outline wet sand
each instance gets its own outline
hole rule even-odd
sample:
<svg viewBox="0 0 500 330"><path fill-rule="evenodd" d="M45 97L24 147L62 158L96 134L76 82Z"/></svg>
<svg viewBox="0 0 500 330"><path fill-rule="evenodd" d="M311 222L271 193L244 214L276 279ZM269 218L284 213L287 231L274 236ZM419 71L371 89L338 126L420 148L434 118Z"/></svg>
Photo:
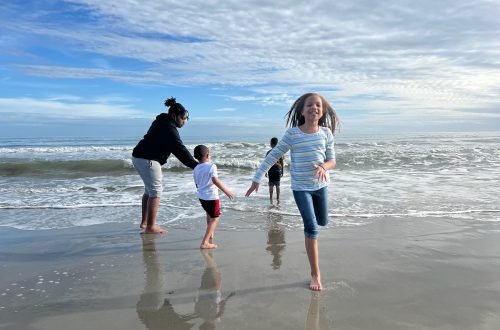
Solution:
<svg viewBox="0 0 500 330"><path fill-rule="evenodd" d="M137 224L100 225L68 229L40 231L22 231L0 227L0 329L246 329L500 329L500 223L440 218L383 218L364 226L328 228L320 233L320 261L324 290L318 294L308 290L309 273L302 232L285 230L278 224L271 224L268 231L216 231L216 242L220 247L213 251L200 251L199 245L205 228L194 231L171 229L167 235L139 235Z"/></svg>

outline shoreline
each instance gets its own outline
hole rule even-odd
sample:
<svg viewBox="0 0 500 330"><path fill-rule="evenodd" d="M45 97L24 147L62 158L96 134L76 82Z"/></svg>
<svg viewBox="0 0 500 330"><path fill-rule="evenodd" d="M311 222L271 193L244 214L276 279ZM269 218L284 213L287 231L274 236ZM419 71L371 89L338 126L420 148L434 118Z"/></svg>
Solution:
<svg viewBox="0 0 500 330"><path fill-rule="evenodd" d="M208 326L220 329L329 329L334 328L369 329L497 329L500 325L500 280L500 223L442 218L385 217L359 227L334 227L321 231L319 239L320 263L324 290L318 294L308 290L309 275L302 231L270 226L268 231L246 230L216 230L217 250L200 252L199 245L205 228L193 230L172 229L165 235L141 235L137 224L107 224L56 230L26 231L0 227L0 328L33 329L160 329L169 324L174 328Z"/></svg>

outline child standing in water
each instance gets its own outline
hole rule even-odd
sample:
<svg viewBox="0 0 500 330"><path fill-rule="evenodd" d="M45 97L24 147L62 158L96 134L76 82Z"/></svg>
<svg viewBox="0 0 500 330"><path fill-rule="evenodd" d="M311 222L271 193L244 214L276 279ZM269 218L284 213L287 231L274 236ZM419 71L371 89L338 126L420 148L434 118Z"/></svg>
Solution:
<svg viewBox="0 0 500 330"><path fill-rule="evenodd" d="M273 204L273 192L275 186L276 188L276 195L277 205L280 201L280 179L283 175L284 167L284 154L279 159L269 170L266 174L269 180L268 184L269 188L270 203ZM278 138L272 137L270 143L271 148L273 148L278 144ZM266 156L273 150L271 149L266 154Z"/></svg>
<svg viewBox="0 0 500 330"><path fill-rule="evenodd" d="M214 232L220 216L220 207L218 189L220 189L226 194L228 198L232 200L234 196L233 192L230 190L218 179L217 168L215 164L211 163L211 159L208 147L201 145L197 145L194 150L194 156L200 163L194 168L193 175L197 190L197 195L203 208L206 212L207 222L207 228L200 247L202 249L212 249L217 248L217 245L213 243Z"/></svg>
<svg viewBox="0 0 500 330"><path fill-rule="evenodd" d="M286 152L291 151L291 161L290 165L291 185L295 201L300 212L304 225L305 245L311 272L311 280L308 288L314 291L322 291L322 287L318 258L318 242L319 226L325 226L328 222L328 190L329 178L328 171L335 166L334 138L333 133L338 125L338 118L333 108L324 97L316 93L307 93L298 98L294 103L286 116L286 123L289 128L281 140L266 157L256 172L251 185L246 193L247 197L254 191L258 191L260 181L265 172Z"/></svg>

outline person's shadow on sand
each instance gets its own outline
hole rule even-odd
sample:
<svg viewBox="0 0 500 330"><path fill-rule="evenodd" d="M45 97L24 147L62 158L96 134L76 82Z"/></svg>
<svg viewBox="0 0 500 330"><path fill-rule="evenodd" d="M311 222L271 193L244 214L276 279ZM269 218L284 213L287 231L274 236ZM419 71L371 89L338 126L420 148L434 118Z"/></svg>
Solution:
<svg viewBox="0 0 500 330"><path fill-rule="evenodd" d="M145 270L145 284L144 289L136 306L137 313L140 320L149 330L166 329L191 329L194 325L187 322L195 318L193 315L180 315L176 313L173 307L165 296L164 286L165 278L164 269L160 263L155 241L161 235L141 235L143 247L143 259Z"/></svg>
<svg viewBox="0 0 500 330"><path fill-rule="evenodd" d="M268 220L267 245L266 249L273 257L271 265L274 270L279 269L282 263L282 254L285 248L285 229L279 224L282 220L282 215L274 213L268 213Z"/></svg>
<svg viewBox="0 0 500 330"><path fill-rule="evenodd" d="M225 306L229 298L233 296L235 292L232 292L226 297L222 299L221 286L221 274L214 258L215 250L200 250L206 262L206 267L203 274L202 274L200 287L198 291L198 295L195 301L195 314L203 320L203 322L198 329L215 329L216 325L215 322L219 321L225 310Z"/></svg>

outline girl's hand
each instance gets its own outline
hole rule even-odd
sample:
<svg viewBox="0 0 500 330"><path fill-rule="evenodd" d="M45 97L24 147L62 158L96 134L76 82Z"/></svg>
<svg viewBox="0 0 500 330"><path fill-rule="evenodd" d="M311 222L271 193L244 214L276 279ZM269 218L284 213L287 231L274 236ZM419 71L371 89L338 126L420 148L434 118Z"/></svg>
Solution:
<svg viewBox="0 0 500 330"><path fill-rule="evenodd" d="M328 177L327 171L323 166L314 164L313 165L315 168L316 169L315 176L321 182L327 181Z"/></svg>
<svg viewBox="0 0 500 330"><path fill-rule="evenodd" d="M253 182L252 183L250 187L246 193L245 195L246 197L250 196L253 191L254 191L258 192L259 186L260 184L256 182L251 181Z"/></svg>

